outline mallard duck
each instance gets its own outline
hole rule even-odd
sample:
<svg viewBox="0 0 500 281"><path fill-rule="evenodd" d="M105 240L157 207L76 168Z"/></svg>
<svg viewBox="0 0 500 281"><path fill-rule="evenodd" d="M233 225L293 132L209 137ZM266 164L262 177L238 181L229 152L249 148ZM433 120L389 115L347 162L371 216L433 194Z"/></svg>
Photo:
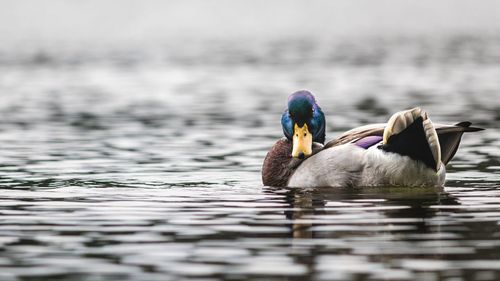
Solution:
<svg viewBox="0 0 500 281"><path fill-rule="evenodd" d="M461 122L454 125L433 124L425 111L418 107L398 112L392 115L386 124L373 124L355 128L344 133L337 138L325 144L325 116L313 95L309 91L303 90L291 94L288 99L287 107L282 116L281 121L284 137L276 142L268 153L263 163L262 174L263 185L268 186L313 187L384 186L444 186L446 172L446 165L454 156L460 143L463 133L484 130L481 128L471 127L471 122Z"/></svg>

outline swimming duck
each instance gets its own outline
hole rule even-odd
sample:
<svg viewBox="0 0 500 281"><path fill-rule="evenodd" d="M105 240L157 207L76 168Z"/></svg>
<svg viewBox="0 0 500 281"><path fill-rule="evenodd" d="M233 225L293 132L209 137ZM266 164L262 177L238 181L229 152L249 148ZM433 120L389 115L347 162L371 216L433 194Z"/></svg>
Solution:
<svg viewBox="0 0 500 281"><path fill-rule="evenodd" d="M287 107L282 116L281 121L284 137L276 142L266 156L262 169L263 184L267 186L311 187L386 186L444 186L446 171L445 166L455 155L464 132L476 132L484 129L470 126L470 122L461 122L454 125L433 124L425 111L418 107L393 114L386 123L368 125L352 129L344 133L337 138L325 144L325 116L313 95L309 91L304 90L293 93L288 99Z"/></svg>

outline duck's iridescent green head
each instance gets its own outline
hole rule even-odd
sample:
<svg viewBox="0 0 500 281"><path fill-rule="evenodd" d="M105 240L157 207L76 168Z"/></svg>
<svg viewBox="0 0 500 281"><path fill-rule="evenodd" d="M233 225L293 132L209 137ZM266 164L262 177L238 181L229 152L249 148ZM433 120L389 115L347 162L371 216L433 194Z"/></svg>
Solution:
<svg viewBox="0 0 500 281"><path fill-rule="evenodd" d="M288 101L288 107L283 114L281 121L283 131L286 137L293 142L292 156L298 158L304 158L312 154L312 142L324 143L325 139L325 117L312 94L309 91L304 90L298 91L289 96Z"/></svg>

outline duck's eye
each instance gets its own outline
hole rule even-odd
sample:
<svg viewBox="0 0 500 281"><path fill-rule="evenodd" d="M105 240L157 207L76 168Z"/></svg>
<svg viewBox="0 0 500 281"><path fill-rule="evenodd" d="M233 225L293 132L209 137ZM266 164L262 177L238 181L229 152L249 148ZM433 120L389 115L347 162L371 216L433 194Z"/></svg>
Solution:
<svg viewBox="0 0 500 281"><path fill-rule="evenodd" d="M296 137L298 137L298 134L296 134Z"/></svg>
<svg viewBox="0 0 500 281"><path fill-rule="evenodd" d="M308 136L307 135L307 133L304 133L304 137Z"/></svg>

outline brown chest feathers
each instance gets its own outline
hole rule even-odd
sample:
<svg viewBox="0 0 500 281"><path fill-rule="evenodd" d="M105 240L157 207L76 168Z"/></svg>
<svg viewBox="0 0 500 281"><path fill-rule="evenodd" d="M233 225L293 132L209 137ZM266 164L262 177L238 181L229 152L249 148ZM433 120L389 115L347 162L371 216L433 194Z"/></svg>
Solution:
<svg viewBox="0 0 500 281"><path fill-rule="evenodd" d="M265 186L269 186L282 187L287 186L289 180L297 168L304 160L291 157L292 147L292 142L286 138L282 138L275 143L264 159L262 170L262 181ZM313 143L313 154L319 152L323 147L320 143Z"/></svg>

